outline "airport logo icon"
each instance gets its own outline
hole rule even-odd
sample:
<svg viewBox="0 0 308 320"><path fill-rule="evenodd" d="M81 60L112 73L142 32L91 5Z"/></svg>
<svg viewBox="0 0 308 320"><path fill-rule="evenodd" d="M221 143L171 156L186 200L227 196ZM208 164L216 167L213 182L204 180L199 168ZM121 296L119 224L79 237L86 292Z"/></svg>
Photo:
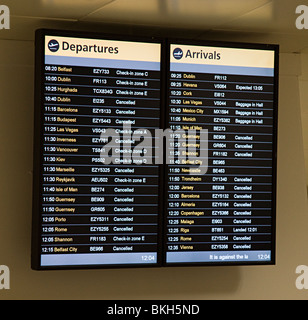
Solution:
<svg viewBox="0 0 308 320"><path fill-rule="evenodd" d="M177 48L175 49L174 49L173 53L173 57L178 60L182 59L183 57L183 50L181 48Z"/></svg>
<svg viewBox="0 0 308 320"><path fill-rule="evenodd" d="M48 47L51 52L56 52L58 51L60 46L57 40L50 40L48 44Z"/></svg>

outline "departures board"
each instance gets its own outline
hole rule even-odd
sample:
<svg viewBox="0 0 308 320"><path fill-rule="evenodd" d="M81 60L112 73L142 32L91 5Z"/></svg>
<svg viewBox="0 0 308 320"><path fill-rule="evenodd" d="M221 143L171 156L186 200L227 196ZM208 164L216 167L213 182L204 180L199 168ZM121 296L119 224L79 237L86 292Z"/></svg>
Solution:
<svg viewBox="0 0 308 320"><path fill-rule="evenodd" d="M146 155L142 164L134 164L129 157L116 157L112 163L105 165L101 163L101 148L108 140L107 130L113 130L117 136L114 140L115 153L120 156L123 143L135 145L132 135L140 128L153 130L161 128L161 44L156 42L147 42L85 37L62 36L44 33L38 36L38 90L37 113L40 129L40 139L37 143L39 156L37 167L39 180L39 195L36 202L38 213L37 220L39 233L34 240L35 246L39 247L39 253L36 257L36 265L43 268L50 267L113 265L155 265L159 263L159 220L161 215L159 166Z"/></svg>
<svg viewBox="0 0 308 320"><path fill-rule="evenodd" d="M53 269L180 266L185 265L275 264L276 158L278 70L278 46L219 43L197 43L159 39L118 37L98 34L49 30L38 30L36 36L35 124L34 145L32 268L36 270Z"/></svg>

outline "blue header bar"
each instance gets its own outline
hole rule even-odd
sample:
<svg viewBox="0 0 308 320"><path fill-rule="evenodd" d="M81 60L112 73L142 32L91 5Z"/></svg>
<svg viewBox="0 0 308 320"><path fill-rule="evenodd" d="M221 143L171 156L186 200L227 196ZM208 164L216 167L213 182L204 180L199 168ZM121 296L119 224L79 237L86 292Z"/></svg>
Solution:
<svg viewBox="0 0 308 320"><path fill-rule="evenodd" d="M180 63L171 63L170 68L170 72L183 72L200 73L223 74L237 75L256 76L263 76L274 77L274 69L272 68L245 67L239 66L229 66L196 64Z"/></svg>
<svg viewBox="0 0 308 320"><path fill-rule="evenodd" d="M142 70L153 71L160 71L160 62L135 61L122 60L102 59L93 58L75 57L55 56L45 55L45 64L54 65L80 66L83 67L107 68L126 69Z"/></svg>

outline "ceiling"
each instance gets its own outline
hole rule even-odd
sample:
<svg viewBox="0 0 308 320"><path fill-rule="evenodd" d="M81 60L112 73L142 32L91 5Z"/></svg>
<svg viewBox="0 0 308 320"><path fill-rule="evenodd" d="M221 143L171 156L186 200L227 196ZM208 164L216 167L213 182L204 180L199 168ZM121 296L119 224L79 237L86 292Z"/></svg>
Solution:
<svg viewBox="0 0 308 320"><path fill-rule="evenodd" d="M308 30L298 30L295 26L296 15L295 11L298 5L306 4L307 0L2 0L1 4L9 6L11 17L10 30L0 30L0 39L28 40L33 41L36 28L45 28L100 31L107 33L125 33L154 36L174 36L188 38L226 40L231 37L233 41L239 40L248 42L253 37L254 42L259 40L263 42L280 43L282 51L293 52L308 51Z"/></svg>

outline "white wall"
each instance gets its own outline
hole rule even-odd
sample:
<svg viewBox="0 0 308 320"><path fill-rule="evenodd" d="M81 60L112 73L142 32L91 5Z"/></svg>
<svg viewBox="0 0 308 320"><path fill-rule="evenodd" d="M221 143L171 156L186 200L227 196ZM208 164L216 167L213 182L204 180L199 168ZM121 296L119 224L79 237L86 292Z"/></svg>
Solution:
<svg viewBox="0 0 308 320"><path fill-rule="evenodd" d="M0 197L0 265L7 265L11 272L11 290L0 290L0 299L224 299L307 299L307 291L297 290L295 286L296 275L295 270L298 265L308 264L308 217L305 173L298 77L301 72L300 55L281 54L281 63L279 117L278 184L277 231L277 266L216 267L100 270L58 271L37 272L30 269L32 186L33 94L33 71L34 53L33 42L0 40L0 46ZM308 94L302 94L303 104L308 105Z"/></svg>

